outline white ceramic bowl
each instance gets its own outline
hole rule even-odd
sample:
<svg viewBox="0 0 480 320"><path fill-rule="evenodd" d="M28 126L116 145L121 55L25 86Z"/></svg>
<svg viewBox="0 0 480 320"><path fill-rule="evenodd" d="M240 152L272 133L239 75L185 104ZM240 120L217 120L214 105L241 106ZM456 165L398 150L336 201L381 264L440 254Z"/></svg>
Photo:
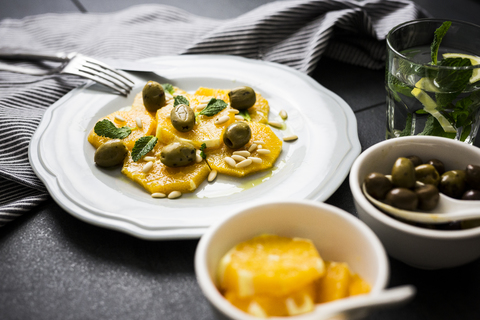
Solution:
<svg viewBox="0 0 480 320"><path fill-rule="evenodd" d="M480 257L480 228L453 231L449 230L435 230L418 227L403 223L382 213L367 200L360 189L366 175L372 172L390 174L392 166L397 158L403 156L418 155L424 162L434 158L443 161L447 170L464 169L469 164L480 164L480 148L446 138L425 136L411 136L392 139L381 142L365 150L356 160L351 168L349 180L359 218L363 221L375 232L382 242L389 255L414 267L425 269L438 269L459 266L474 260Z"/></svg>
<svg viewBox="0 0 480 320"><path fill-rule="evenodd" d="M223 318L239 320L248 320L259 319L245 313L231 305L221 294L217 288L217 279L216 275L220 260L229 250L239 243L250 239L262 233L276 234L281 236L306 238L312 240L324 260L347 262L353 271L360 274L372 287L371 294L378 293L387 286L389 271L388 261L385 251L377 237L367 226L354 216L340 209L327 204L304 200L302 201L293 201L271 202L244 208L230 215L224 220L209 228L207 232L203 235L198 245L195 256L195 270L198 282L204 294L217 312L218 318ZM287 319L313 320L319 307L315 311L299 316L292 316ZM331 303L342 303L341 299Z"/></svg>

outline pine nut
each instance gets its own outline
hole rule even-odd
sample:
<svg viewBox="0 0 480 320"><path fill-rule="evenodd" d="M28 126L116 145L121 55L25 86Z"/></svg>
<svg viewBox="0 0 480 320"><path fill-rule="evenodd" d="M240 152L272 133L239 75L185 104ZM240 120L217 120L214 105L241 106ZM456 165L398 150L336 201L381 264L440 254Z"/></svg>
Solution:
<svg viewBox="0 0 480 320"><path fill-rule="evenodd" d="M226 115L224 116L223 116L219 118L218 117L215 121L215 124L218 125L222 124L228 121L230 118L230 117Z"/></svg>
<svg viewBox="0 0 480 320"><path fill-rule="evenodd" d="M141 129L142 127L143 129L143 126L141 118L138 117L135 119L137 127Z"/></svg>
<svg viewBox="0 0 480 320"><path fill-rule="evenodd" d="M246 158L242 156L238 155L233 155L230 157L236 161L240 162L245 160Z"/></svg>
<svg viewBox="0 0 480 320"><path fill-rule="evenodd" d="M149 161L155 161L156 159L155 157L151 156L146 156L142 158L144 159L143 160L148 162Z"/></svg>
<svg viewBox="0 0 480 320"><path fill-rule="evenodd" d="M283 140L286 141L293 141L298 139L298 136L296 135L289 135L291 136L287 136L283 137Z"/></svg>
<svg viewBox="0 0 480 320"><path fill-rule="evenodd" d="M225 157L224 160L226 163L232 167L235 167L236 165L236 164L235 160L229 157Z"/></svg>
<svg viewBox="0 0 480 320"><path fill-rule="evenodd" d="M215 180L215 179L217 175L217 170L213 169L215 170L213 170L209 173L208 178L207 177L208 182L213 182L211 181Z"/></svg>
<svg viewBox="0 0 480 320"><path fill-rule="evenodd" d="M256 151L258 152L257 153L264 155L270 154L271 151L268 149L260 149Z"/></svg>
<svg viewBox="0 0 480 320"><path fill-rule="evenodd" d="M174 199L179 197L183 194L181 192L177 191L173 191L169 193L168 196L169 199Z"/></svg>
<svg viewBox="0 0 480 320"><path fill-rule="evenodd" d="M260 145L266 144L265 143L265 142L261 140L256 140L252 142L255 144Z"/></svg>
<svg viewBox="0 0 480 320"><path fill-rule="evenodd" d="M259 164L263 162L264 161L260 158L256 157L248 157L248 159L251 159L253 163L257 163Z"/></svg>
<svg viewBox="0 0 480 320"><path fill-rule="evenodd" d="M126 121L123 117L119 115L115 115L115 119L119 121L124 122Z"/></svg>
<svg viewBox="0 0 480 320"><path fill-rule="evenodd" d="M203 104L208 104L211 100L211 98L207 98L209 99L204 99L200 101L199 102Z"/></svg>
<svg viewBox="0 0 480 320"><path fill-rule="evenodd" d="M283 128L283 124L279 122L275 121L269 121L268 124L273 127L279 128Z"/></svg>
<svg viewBox="0 0 480 320"><path fill-rule="evenodd" d="M126 106L124 107L119 109L119 111L130 111L132 108L132 106Z"/></svg>
<svg viewBox="0 0 480 320"><path fill-rule="evenodd" d="M143 166L142 171L144 173L148 173L153 167L153 162L148 162Z"/></svg>
<svg viewBox="0 0 480 320"><path fill-rule="evenodd" d="M241 121L245 120L244 119L243 117L239 115L235 115L235 119Z"/></svg>
<svg viewBox="0 0 480 320"><path fill-rule="evenodd" d="M262 145L258 145L257 147L257 151L259 149L261 149L264 147Z"/></svg>
<svg viewBox="0 0 480 320"><path fill-rule="evenodd" d="M240 111L236 109L228 109L229 114L230 113L239 114Z"/></svg>
<svg viewBox="0 0 480 320"><path fill-rule="evenodd" d="M200 104L196 107L197 111L198 109L199 111L204 109L207 105L208 104Z"/></svg>
<svg viewBox="0 0 480 320"><path fill-rule="evenodd" d="M196 150L196 163L200 163L203 159L201 155L201 151L200 150Z"/></svg>
<svg viewBox="0 0 480 320"><path fill-rule="evenodd" d="M238 163L237 163L235 167L237 168L241 168L249 166L253 161L250 159L246 159L242 161Z"/></svg>
<svg viewBox="0 0 480 320"><path fill-rule="evenodd" d="M247 157L250 156L250 152L245 150L237 150L239 151L235 151L234 150L233 155L239 155L243 157Z"/></svg>
<svg viewBox="0 0 480 320"><path fill-rule="evenodd" d="M248 150L250 152L254 152L252 151L256 150L257 146L258 145L254 143L254 144L251 145Z"/></svg>
<svg viewBox="0 0 480 320"><path fill-rule="evenodd" d="M155 198L164 198L167 196L163 193L154 193L150 195L152 196L150 197Z"/></svg>
<svg viewBox="0 0 480 320"><path fill-rule="evenodd" d="M168 99L173 99L172 93L171 95L169 92L165 92L165 97Z"/></svg>
<svg viewBox="0 0 480 320"><path fill-rule="evenodd" d="M281 110L279 113L280 117L284 120L286 120L288 117L288 115L286 111L285 110Z"/></svg>

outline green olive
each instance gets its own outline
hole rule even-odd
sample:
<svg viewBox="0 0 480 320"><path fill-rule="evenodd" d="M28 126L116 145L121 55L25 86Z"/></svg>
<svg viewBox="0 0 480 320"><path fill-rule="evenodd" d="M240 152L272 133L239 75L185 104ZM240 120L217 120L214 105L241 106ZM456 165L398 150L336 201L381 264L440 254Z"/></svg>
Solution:
<svg viewBox="0 0 480 320"><path fill-rule="evenodd" d="M407 156L406 158L413 162L414 167L416 167L422 164L423 164L423 160L419 157L415 155L410 155L412 156Z"/></svg>
<svg viewBox="0 0 480 320"><path fill-rule="evenodd" d="M245 110L251 107L255 104L256 100L256 94L254 90L250 87L245 86L243 87L239 87L232 90L228 93L231 107L240 110Z"/></svg>
<svg viewBox="0 0 480 320"><path fill-rule="evenodd" d="M388 191L392 190L392 184L390 180L384 175L380 173L375 172L368 174L364 181L367 193L374 198L379 200L383 200Z"/></svg>
<svg viewBox="0 0 480 320"><path fill-rule="evenodd" d="M423 164L416 167L415 168L415 174L416 180L422 182L422 183L437 186L440 181L440 176L439 174L433 165L427 164Z"/></svg>
<svg viewBox="0 0 480 320"><path fill-rule="evenodd" d="M240 148L244 146L248 143L251 138L251 130L249 126L246 122L240 121L242 122L236 122L228 126L225 131L223 137L224 144L228 147L232 149L236 149Z"/></svg>
<svg viewBox="0 0 480 320"><path fill-rule="evenodd" d="M416 193L409 189L405 188L394 188L388 192L385 198L385 202L390 205L397 208L412 211L416 209L418 204L418 199Z"/></svg>
<svg viewBox="0 0 480 320"><path fill-rule="evenodd" d="M441 180L439 186L440 191L448 196L455 198L460 198L463 194L465 190L466 184L466 175L464 170L452 170L446 172L441 176Z"/></svg>
<svg viewBox="0 0 480 320"><path fill-rule="evenodd" d="M191 107L184 104L180 104L173 108L170 115L171 123L175 129L181 132L187 132L192 130L195 124L195 114Z"/></svg>
<svg viewBox="0 0 480 320"><path fill-rule="evenodd" d="M480 190L476 190L472 189L467 191L463 194L461 199L464 200L480 200Z"/></svg>
<svg viewBox="0 0 480 320"><path fill-rule="evenodd" d="M403 188L410 188L414 187L415 183L415 171L413 163L408 159L404 157L399 157L395 162L392 169L391 174L392 178L392 182L395 186Z"/></svg>
<svg viewBox="0 0 480 320"><path fill-rule="evenodd" d="M127 148L124 143L124 142L118 139L114 139L106 142L99 147L96 151L94 156L94 160L97 165L101 167L112 167L121 164L124 160L128 152Z"/></svg>
<svg viewBox="0 0 480 320"><path fill-rule="evenodd" d="M471 188L478 190L480 190L480 166L476 165L469 164L466 168L466 181Z"/></svg>
<svg viewBox="0 0 480 320"><path fill-rule="evenodd" d="M437 159L431 159L426 162L426 164L430 164L430 165L434 166L440 176L441 175L445 172L445 167L442 161L441 161Z"/></svg>
<svg viewBox="0 0 480 320"><path fill-rule="evenodd" d="M150 112L155 112L159 109L166 105L165 93L163 87L158 83L154 81L148 81L144 87L142 91L143 102L146 109Z"/></svg>
<svg viewBox="0 0 480 320"><path fill-rule="evenodd" d="M161 151L160 159L163 164L169 167L177 167L186 166L196 161L196 151L194 147L190 144L182 142L174 142L164 147Z"/></svg>
<svg viewBox="0 0 480 320"><path fill-rule="evenodd" d="M427 185L420 186L415 188L415 192L418 198L418 209L428 211L433 210L437 205L440 198L438 188L430 184L425 184Z"/></svg>

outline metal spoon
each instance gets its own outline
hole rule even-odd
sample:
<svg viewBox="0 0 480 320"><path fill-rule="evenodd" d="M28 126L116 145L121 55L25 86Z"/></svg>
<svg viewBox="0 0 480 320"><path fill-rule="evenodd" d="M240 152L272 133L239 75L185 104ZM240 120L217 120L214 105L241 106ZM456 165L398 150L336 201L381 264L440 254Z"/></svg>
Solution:
<svg viewBox="0 0 480 320"><path fill-rule="evenodd" d="M314 317L318 320L325 320L341 314L357 313L385 307L390 307L396 305L405 303L415 296L416 291L415 287L408 285L398 287L384 290L377 294L373 295L361 295L350 297L332 302L324 305L319 305L316 309Z"/></svg>
<svg viewBox="0 0 480 320"><path fill-rule="evenodd" d="M362 188L363 192L369 201L382 210L389 213L394 216L400 218L410 221L434 224L438 224L462 220L480 219L480 201L464 200L457 200L440 193L440 198L437 206L434 210L436 212L426 212L402 210L386 204L370 196L366 191L365 183L363 183ZM423 185L423 183L416 181L417 186ZM391 176L387 175L387 178L391 179Z"/></svg>

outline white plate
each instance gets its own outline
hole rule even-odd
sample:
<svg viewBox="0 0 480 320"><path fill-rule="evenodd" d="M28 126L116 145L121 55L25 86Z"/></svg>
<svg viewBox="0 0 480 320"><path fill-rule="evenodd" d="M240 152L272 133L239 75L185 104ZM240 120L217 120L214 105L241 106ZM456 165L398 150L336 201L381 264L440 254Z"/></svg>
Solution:
<svg viewBox="0 0 480 320"><path fill-rule="evenodd" d="M100 86L91 83L72 91L48 109L31 141L29 152L30 162L36 173L45 184L53 198L69 213L89 223L121 231L145 239L175 239L200 237L210 225L239 207L247 203L280 199L309 199L324 201L340 186L361 149L357 134L356 118L347 103L309 77L293 69L277 64L229 56L199 55L154 58L147 61L174 66L162 73L163 79L152 74L135 74L136 88L127 98L104 92ZM274 130L279 137L294 133L300 138L294 142L285 142L282 152L273 169L243 178L219 176L214 183L203 182L193 194L185 194L179 199L154 199L140 186L124 177L119 170L106 170L97 168L93 161L94 149L87 141L88 134L98 119L131 103L148 79L163 83L168 82L192 93L200 86L219 88L232 88L242 85L251 86L268 100L270 105L270 120L276 120L281 109L288 111L287 130Z"/></svg>

